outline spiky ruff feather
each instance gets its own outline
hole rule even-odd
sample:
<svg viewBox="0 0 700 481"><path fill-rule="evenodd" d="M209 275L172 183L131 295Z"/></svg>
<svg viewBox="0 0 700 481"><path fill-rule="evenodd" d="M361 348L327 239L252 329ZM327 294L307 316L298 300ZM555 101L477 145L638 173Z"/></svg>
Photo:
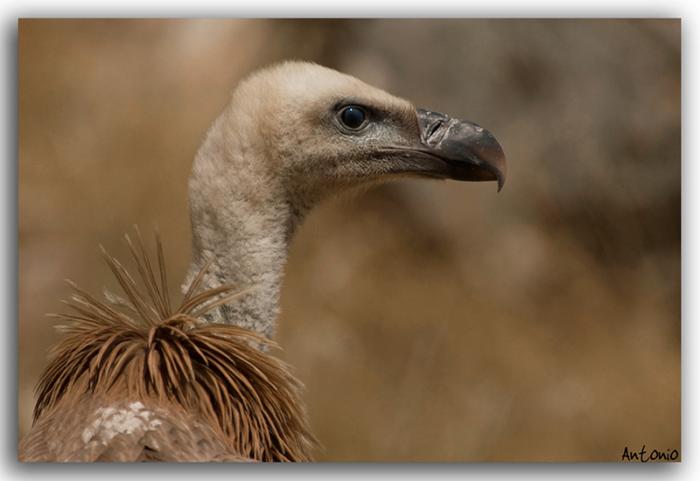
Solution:
<svg viewBox="0 0 700 481"><path fill-rule="evenodd" d="M251 331L232 325L206 323L202 318L207 312L244 294L229 286L201 290L206 265L191 283L180 305L173 309L169 297L162 245L157 236L157 269L152 265L137 230L137 244L126 237L141 283L141 287L121 264L103 250L103 256L127 298L107 295L107 303L97 299L73 284L73 294L67 303L73 313L54 315L64 322L65 337L54 347L51 361L38 383L33 428L20 445L20 459L24 461L168 460L173 461L242 460L265 461L307 461L314 443L299 396L301 385L291 374L286 364L255 346L273 346L271 341Z"/></svg>

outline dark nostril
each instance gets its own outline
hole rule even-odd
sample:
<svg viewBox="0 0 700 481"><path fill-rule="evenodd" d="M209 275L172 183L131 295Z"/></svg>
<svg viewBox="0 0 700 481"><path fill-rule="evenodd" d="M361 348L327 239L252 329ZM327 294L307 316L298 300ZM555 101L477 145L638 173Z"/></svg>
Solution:
<svg viewBox="0 0 700 481"><path fill-rule="evenodd" d="M340 113L340 119L345 126L349 128L354 130L358 129L364 125L366 118L365 110L358 106L346 106Z"/></svg>
<svg viewBox="0 0 700 481"><path fill-rule="evenodd" d="M429 140L435 133L443 124L443 120L438 120L431 125L426 133L426 140Z"/></svg>

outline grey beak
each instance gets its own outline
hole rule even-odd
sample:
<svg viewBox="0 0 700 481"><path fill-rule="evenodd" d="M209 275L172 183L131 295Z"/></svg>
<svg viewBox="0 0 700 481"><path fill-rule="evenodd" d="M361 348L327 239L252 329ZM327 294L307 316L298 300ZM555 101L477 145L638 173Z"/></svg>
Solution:
<svg viewBox="0 0 700 481"><path fill-rule="evenodd" d="M503 186L506 178L506 158L501 146L490 132L474 123L464 120L454 119L444 114L423 109L417 109L417 115L421 142L424 148L428 150L434 155L441 158L446 164L446 177L456 180L465 181L497 181L499 192Z"/></svg>

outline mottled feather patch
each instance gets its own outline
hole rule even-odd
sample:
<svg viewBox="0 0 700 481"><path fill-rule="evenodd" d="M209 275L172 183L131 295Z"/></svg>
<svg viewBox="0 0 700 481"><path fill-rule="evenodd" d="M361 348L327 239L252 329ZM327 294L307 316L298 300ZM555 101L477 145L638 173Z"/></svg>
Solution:
<svg viewBox="0 0 700 481"><path fill-rule="evenodd" d="M156 418L152 420L154 413L146 409L142 403L137 401L129 404L127 409L111 407L101 407L96 410L93 415L96 419L88 426L84 429L81 435L82 441L87 444L92 441L108 443L116 436L122 434L130 435L140 431L143 432L155 429L162 425L162 421Z"/></svg>

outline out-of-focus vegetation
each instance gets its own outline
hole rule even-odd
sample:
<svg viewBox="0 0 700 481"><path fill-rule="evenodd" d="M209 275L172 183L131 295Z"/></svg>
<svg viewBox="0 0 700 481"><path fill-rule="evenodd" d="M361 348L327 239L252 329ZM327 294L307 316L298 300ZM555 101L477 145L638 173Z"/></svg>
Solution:
<svg viewBox="0 0 700 481"><path fill-rule="evenodd" d="M46 362L47 349L58 337L44 313L61 310L59 300L70 292L62 281L67 276L95 293L113 282L97 251L99 242L119 258L128 256L122 235L136 223L147 233L156 223L164 237L174 295L189 261L190 241L186 182L193 156L207 127L224 106L236 82L256 68L284 59L312 60L343 71L421 105L475 121L495 133L509 158L509 180L499 195L494 185L408 180L325 204L311 215L294 241L285 279L277 341L307 387L306 397L313 427L325 447L318 460L619 460L624 449L680 448L680 22L675 20L487 21L332 21L244 20L112 21L22 20L19 32L19 219L19 380L20 435L31 426L32 388Z"/></svg>

